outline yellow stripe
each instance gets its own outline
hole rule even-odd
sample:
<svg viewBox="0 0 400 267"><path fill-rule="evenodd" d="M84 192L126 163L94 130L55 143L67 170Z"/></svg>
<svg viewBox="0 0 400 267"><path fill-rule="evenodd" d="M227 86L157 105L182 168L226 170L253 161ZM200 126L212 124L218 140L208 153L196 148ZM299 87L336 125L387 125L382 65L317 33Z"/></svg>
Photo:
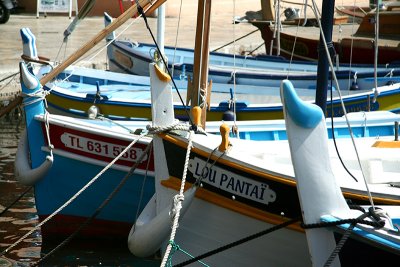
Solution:
<svg viewBox="0 0 400 267"><path fill-rule="evenodd" d="M130 117L137 118L151 119L151 111L149 107L137 107L116 105L100 104L95 105L100 109L100 113L106 116L118 116L130 118ZM48 103L63 109L68 110L72 109L81 111L87 113L88 109L94 104L77 100L73 100L58 96L53 94L49 94L46 98L47 98Z"/></svg>
<svg viewBox="0 0 400 267"><path fill-rule="evenodd" d="M381 148L400 148L400 142L398 141L385 141L379 140L381 141L376 141L372 146L372 147Z"/></svg>
<svg viewBox="0 0 400 267"><path fill-rule="evenodd" d="M100 104L96 105L100 108L100 112L106 116L112 116L112 115L124 117L151 119L151 112L150 107L135 107L116 105ZM66 110L73 109L79 110L86 112L92 104L90 103L85 103L81 101L76 101L68 99L51 94L47 95L47 101L52 104ZM253 111L247 112L238 112L236 115L237 120L241 121L244 120L254 120L277 119L283 119L283 115L282 111ZM387 97L378 97L379 110L390 110L400 108L400 94L395 94ZM209 111L207 114L207 121L218 121L222 120L224 112L222 111ZM186 112L183 110L175 110L175 114L178 116L186 116ZM365 101L356 101L349 104L354 105Z"/></svg>

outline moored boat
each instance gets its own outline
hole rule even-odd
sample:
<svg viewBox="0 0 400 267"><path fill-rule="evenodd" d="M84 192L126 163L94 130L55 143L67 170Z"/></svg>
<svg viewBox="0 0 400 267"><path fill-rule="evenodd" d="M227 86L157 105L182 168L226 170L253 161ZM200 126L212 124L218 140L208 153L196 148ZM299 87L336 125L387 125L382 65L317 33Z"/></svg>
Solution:
<svg viewBox="0 0 400 267"><path fill-rule="evenodd" d="M47 98L49 106L53 112L81 117L87 117L89 108L95 103L100 113L106 117L114 119L132 119L136 120L151 119L150 108L150 92L149 87L150 81L148 77L131 75L71 66L43 85L50 93ZM270 87L213 83L207 119L211 121L233 120L231 115L234 109L236 121L247 120L283 119L282 106L279 102L279 95L276 86ZM381 86L375 92L371 90L362 90L348 91L344 98L348 111L374 111L383 110L398 112L399 84ZM25 58L27 61L37 56L37 50L34 42L35 38L27 28L20 30L23 41ZM333 100L332 104L328 103L328 117L331 113L335 117L343 115L338 99L338 91L332 91ZM179 119L187 119L185 108L179 101L181 97L176 93L175 114ZM314 90L300 88L296 90L304 100L310 100L314 98ZM35 71L40 79L47 78L46 76L52 69L51 65L45 65L44 67L40 67ZM174 82L182 93L186 92L187 80L178 80ZM380 78L387 83L395 82L394 77L389 76ZM373 78L368 78L369 82L373 82ZM329 107L333 105L333 113ZM377 93L378 97L373 101Z"/></svg>
<svg viewBox="0 0 400 267"><path fill-rule="evenodd" d="M334 50L333 54L337 56L338 62L355 64L359 63L366 64L374 64L375 49L373 44L375 41L375 33L373 24L369 21L375 21L375 13L371 12L363 17L361 24L354 27L352 23L346 24L333 25L332 31L333 35L332 39ZM279 48L275 39L273 26L263 21L254 20L250 22L259 29L264 40L267 53L274 50L273 54L277 54L287 58L315 61L318 59L318 53L319 31L318 27L305 27L303 31L299 31L298 26L288 25L282 25L282 29L279 33ZM386 11L383 10L379 12L378 64L398 64L400 58L398 26L400 12L396 10ZM268 5L264 5L263 8L273 8L271 0Z"/></svg>
<svg viewBox="0 0 400 267"><path fill-rule="evenodd" d="M128 242L131 250L136 256L146 256L156 251L138 249L138 244L149 242L148 248L161 248L164 254L164 261L170 260L175 264L193 262L186 254L193 254L194 260L200 260L209 265L228 264L235 267L244 264L256 265L262 262L270 262L271 266L306 266L312 264L308 255L306 237L302 228L296 221L301 215L300 204L291 163L288 142L282 141L258 142L234 139L224 140L228 129L222 128L221 137L192 132L180 131L165 132L154 137L155 161L155 199L150 201L138 219L138 223L132 227ZM340 155L351 174L346 171L334 149L334 143L330 142L330 159L335 162L334 171L340 179L339 183L344 196L354 203L363 204L367 196L363 183L359 179L361 174L349 151L350 138L336 140ZM384 167L393 157L384 157L377 168L371 166L375 164L373 152L361 159L363 166L369 166L370 170L367 177L373 199L380 204L397 205L400 200L397 193L398 189L392 186L397 180L394 175L381 181L381 174L399 171ZM157 110L172 111L171 102L167 103L164 98L159 102L155 101L154 114ZM361 145L366 151L377 139L363 138L356 139L357 145ZM165 113L161 121L153 120L154 126L166 127L171 120L166 118ZM151 239L152 232L164 233L164 238ZM178 247L186 253L168 254L172 249ZM155 95L164 94L168 84L158 89ZM290 82L286 81L281 85L294 91ZM281 225L286 227L268 235L270 229L280 228ZM183 194L184 188L196 191ZM282 258L282 253L287 253L292 256ZM156 229L149 229L148 225L157 225ZM173 228L169 238L168 233L171 227L171 220ZM184 206L180 216L179 210L180 205ZM304 117L300 109L297 116ZM187 197L190 203L185 203ZM221 248L227 248L221 253Z"/></svg>

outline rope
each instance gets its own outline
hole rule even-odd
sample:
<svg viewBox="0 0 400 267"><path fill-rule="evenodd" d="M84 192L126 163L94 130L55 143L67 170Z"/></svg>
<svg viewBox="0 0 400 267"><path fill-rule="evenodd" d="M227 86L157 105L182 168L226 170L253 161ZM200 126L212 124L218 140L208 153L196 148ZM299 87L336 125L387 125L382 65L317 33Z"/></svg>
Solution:
<svg viewBox="0 0 400 267"><path fill-rule="evenodd" d="M14 73L0 80L0 83L8 79L10 79L7 82L0 87L0 91L4 90L7 86L8 86L14 81L17 74L19 74L19 72L15 72L17 73ZM18 96L20 93L19 94L20 89L18 92L15 92L14 96ZM0 116L1 118L1 114Z"/></svg>
<svg viewBox="0 0 400 267"><path fill-rule="evenodd" d="M176 120L173 124L166 126L155 126L147 125L147 127L146 127L150 134L154 134L174 130L188 131L193 130L200 133L207 134L205 130L200 126L195 125L191 126L188 124L183 124Z"/></svg>
<svg viewBox="0 0 400 267"><path fill-rule="evenodd" d="M348 174L357 182L358 182L358 180L351 172L347 167L345 163L342 158L337 145L335 133L334 128L334 123L333 116L334 118L333 101L333 91L331 88L330 96L331 94L331 101L330 99L331 107L331 130L332 138L334 145L336 153L343 167ZM330 87L332 88L332 86Z"/></svg>
<svg viewBox="0 0 400 267"><path fill-rule="evenodd" d="M336 257L339 253L343 246L350 236L352 232L352 231L356 224L355 223L351 223L349 227L346 230L344 234L327 260L324 265L324 267L330 267Z"/></svg>
<svg viewBox="0 0 400 267"><path fill-rule="evenodd" d="M41 101L45 100L45 98L49 93L41 88L37 91L33 93L22 93L22 97L25 98L33 98L32 100L23 102L22 105L23 106L27 106L35 103Z"/></svg>
<svg viewBox="0 0 400 267"><path fill-rule="evenodd" d="M174 52L172 62L172 68L171 72L172 76L170 77L173 77L175 64L175 58L177 49L178 37L178 33L179 33L181 17L182 7L183 0L181 0L180 3L179 13L178 18L176 35L175 42Z"/></svg>
<svg viewBox="0 0 400 267"><path fill-rule="evenodd" d="M94 52L85 57L83 57L77 62L82 62L82 61L87 59L90 62L96 57L105 49L116 39L122 35L127 29L131 27L134 23L138 23L139 19L138 21L137 17L136 17L123 29L117 34L116 33L115 39L111 40L103 46L95 50L94 51ZM145 12L150 8L151 7L148 7ZM140 15L140 13L138 17L142 16Z"/></svg>
<svg viewBox="0 0 400 267"><path fill-rule="evenodd" d="M254 33L259 31L258 29L253 31L252 31L228 43L217 48L216 48L210 52L215 52L231 44L235 43L235 42L240 40Z"/></svg>
<svg viewBox="0 0 400 267"><path fill-rule="evenodd" d="M173 248L172 254L173 254L177 251L179 251L183 253L191 258L193 258L195 257L186 251L180 248L180 246L175 243L170 241L171 244ZM167 267L172 267L172 257L169 257ZM204 262L200 260L198 262L204 266L209 267L210 267L209 265Z"/></svg>
<svg viewBox="0 0 400 267"><path fill-rule="evenodd" d="M19 239L13 244L0 253L0 256L2 256L9 252L9 251L24 240L35 231L37 230L51 219L67 206L72 202L83 192L90 186L106 171L117 161L118 161L120 157L130 149L137 141L143 137L147 133L142 133L138 138L133 140L123 151L106 166L94 177L83 187L67 201L50 215L27 233Z"/></svg>
<svg viewBox="0 0 400 267"><path fill-rule="evenodd" d="M5 213L16 203L25 195L32 189L32 186L30 186L19 196L9 205L2 211L1 210L0 216L1 216Z"/></svg>
<svg viewBox="0 0 400 267"><path fill-rule="evenodd" d="M145 177L142 184L141 191L139 199L138 207L141 207L142 205L143 195L145 190L145 186L148 175L148 172L150 164L150 160L148 160L147 163L146 168ZM136 223L138 216L139 218L140 209L137 209L136 215L135 217L135 221ZM152 153L152 149L149 149L148 156L149 159L151 159ZM152 147L153 145L153 141L150 141L152 142L148 145ZM136 224L134 222L133 226L134 228ZM147 151L147 148L146 149Z"/></svg>
<svg viewBox="0 0 400 267"><path fill-rule="evenodd" d="M350 123L347 116L346 108L343 101L342 95L339 84L337 78L336 73L333 71L334 69L332 61L329 55L330 55L326 42L326 40L324 34L322 30L321 22L318 18L317 13L316 11L315 16L317 19L318 25L320 29L320 35L323 42L323 43L329 64L332 71L331 73L337 87L337 90L346 122L349 130L352 143L353 146L356 154L357 161L361 171L366 189L369 201L373 207L374 205L371 193L367 182L365 176L361 163L358 151L355 142L354 137ZM315 0L311 0L315 10L318 10Z"/></svg>
<svg viewBox="0 0 400 267"><path fill-rule="evenodd" d="M175 210L174 215L174 219L171 232L170 238L170 242L169 242L161 264L160 267L165 267L167 263L169 256L171 252L172 246L171 242L173 242L175 237L178 226L180 215L180 211L182 207L182 203L184 200L184 190L186 179L187 171L189 163L189 158L192 146L192 135L194 134L192 130L189 133L188 143L184 167L180 189L179 194L174 196L174 205L173 209Z"/></svg>
<svg viewBox="0 0 400 267"><path fill-rule="evenodd" d="M146 148L144 152L131 168L127 174L123 178L120 182L108 196L88 219L82 224L67 238L63 241L57 246L48 253L42 257L39 261L35 262L32 266L38 266L50 256L56 252L64 246L74 238L84 228L91 223L92 220L97 217L97 216L103 209L120 190L127 180L133 173L142 161L147 154L151 151L152 145L152 141ZM145 181L144 180L142 188L142 194L144 190L144 185ZM138 212L140 207L140 202L138 206Z"/></svg>
<svg viewBox="0 0 400 267"><path fill-rule="evenodd" d="M165 267L167 264L170 265L171 259L171 251L173 250L172 254L174 254L176 250L174 246L175 242L174 241L177 229L179 224L180 212L184 198L184 190L186 181L187 171L189 164L190 154L192 146L192 136L194 133L193 129L190 129L189 133L187 150L185 160L182 177L181 185L180 189L179 194L174 196L173 201L174 204L172 209L172 213L174 218L171 232L170 236L170 240L167 246L162 262L160 266ZM166 129L173 129L180 128L188 130L188 125L177 124L173 124L166 127L147 127L153 131L162 132ZM194 186L199 186L202 180L206 175L204 171L212 155L213 155L217 148L215 148L209 156L205 165L202 170L202 175L198 178L194 184ZM225 152L220 155L220 157L214 161L211 167L217 162L217 160L225 154ZM203 130L199 126L197 130Z"/></svg>
<svg viewBox="0 0 400 267"><path fill-rule="evenodd" d="M1 79L0 82L2 82L10 78L12 78L18 74L20 73L18 72L11 74L10 75L6 77ZM0 89L1 90L3 87Z"/></svg>
<svg viewBox="0 0 400 267"><path fill-rule="evenodd" d="M378 80L377 73L378 59L379 43L378 45L379 37L379 13L380 9L379 2L378 0L374 3L376 3L375 12L375 21L374 25L375 29L374 50L374 86L375 84L374 93L374 97L372 102L375 103L377 98L378 92L377 94L378 88Z"/></svg>
<svg viewBox="0 0 400 267"><path fill-rule="evenodd" d="M51 142L50 137L49 116L50 115L47 111L47 101L45 97L50 93L46 91L42 88L37 91L31 94L23 93L23 97L26 98L24 97L34 98L34 99L30 101L26 101L22 103L23 106L27 106L35 103L41 101L43 101L46 108L45 110L44 117L44 122L46 133L46 137L50 155L51 160L53 160L53 151L54 147Z"/></svg>
<svg viewBox="0 0 400 267"><path fill-rule="evenodd" d="M130 27L135 23L138 23L138 20L135 18L124 28L117 34L116 35L115 39L114 39L102 46L94 50L94 52L90 53L87 54L89 55L83 56L76 62L76 64L77 66L85 60L89 62L92 62L95 57L96 57L105 49L116 39L125 32ZM56 63L60 53L62 46L66 43L63 41L56 56L56 58L54 61L54 63ZM70 75L62 81L68 80L67 79L67 78L73 75L74 71L72 71ZM147 11L150 7L145 10ZM66 54L66 53L67 52L63 53ZM65 59L65 54L64 57Z"/></svg>
<svg viewBox="0 0 400 267"><path fill-rule="evenodd" d="M382 211L375 210L372 206L366 213L365 210L359 206L350 206L350 208L355 208L365 213L356 218L345 219L332 222L325 222L309 224L302 224L303 229L317 228L328 227L340 225L349 223L350 225L345 232L328 258L323 267L328 267L332 264L336 257L339 253L350 236L354 228L358 224L362 224L369 225L374 227L381 228L385 225L385 221L379 218L382 217L387 217L387 215ZM371 217L373 221L365 220L366 217Z"/></svg>
<svg viewBox="0 0 400 267"><path fill-rule="evenodd" d="M50 137L50 133L49 118L49 114L46 109L46 111L44 115L46 135L48 147L50 151L49 151L51 159L53 159L53 152L54 146L51 142Z"/></svg>
<svg viewBox="0 0 400 267"><path fill-rule="evenodd" d="M128 131L129 133L133 134L136 132L134 131L133 131L129 128L119 123L118 123L115 121L106 117L103 116L105 115L100 114L94 118L99 120L108 122L120 127Z"/></svg>
<svg viewBox="0 0 400 267"><path fill-rule="evenodd" d="M363 224L375 227L379 227L380 228L383 226L384 222L382 221L377 222L355 218L350 218L348 219L344 219L336 221L330 222L324 222L308 224L301 224L302 228L307 229L319 228L336 226L344 224L349 224L356 223Z"/></svg>
<svg viewBox="0 0 400 267"><path fill-rule="evenodd" d="M357 223L356 222L352 222L349 227L348 227L340 240L331 254L328 258L324 265L324 267L328 267L332 264L336 257L339 253L350 236L353 230ZM361 220L369 215L371 213L364 213L357 218L359 220Z"/></svg>
<svg viewBox="0 0 400 267"><path fill-rule="evenodd" d="M238 129L236 115L236 71L236 24L234 23L232 24L233 30L233 49L234 47L233 54L234 63L233 78L233 99L230 100L233 101L233 111L234 115L233 122L233 127L237 129ZM235 17L236 13L236 2L237 1L233 0L233 14ZM206 101L203 102L206 103Z"/></svg>
<svg viewBox="0 0 400 267"><path fill-rule="evenodd" d="M193 258L187 261L174 265L174 267L178 267L185 266L192 263L213 255L234 247L262 236L288 226L299 221L300 221L301 217L299 216L278 225L276 225L267 229L234 242L205 253L196 257Z"/></svg>
<svg viewBox="0 0 400 267"><path fill-rule="evenodd" d="M207 165L209 162L213 154L217 151L218 147L216 147L209 155L205 164L201 171L201 176L197 178L196 182L195 180L195 185L199 187L203 179L207 177L208 173L205 172L206 168L207 170ZM221 157L225 155L226 151L224 151L208 168L209 169L211 169L217 162ZM231 145L230 143L229 145Z"/></svg>
<svg viewBox="0 0 400 267"><path fill-rule="evenodd" d="M250 55L254 55L252 54L259 49L261 47L265 45L265 42L263 42L254 49L250 51L249 52Z"/></svg>
<svg viewBox="0 0 400 267"><path fill-rule="evenodd" d="M187 171L189 160L190 150L192 146L192 135L193 131L190 131L189 141L188 148L185 160L183 178L182 178L180 194L174 197L174 203L173 214L178 213L178 217L180 212L181 207L181 203L184 199L183 191L186 178ZM167 247L166 252L164 255L163 261L161 265L162 267L166 264L169 266L172 266L171 262L173 254L178 250L179 250L188 255L193 259L194 257L186 252L180 249L178 245L175 244L174 239L176 231L174 228L178 227L179 218L174 217L174 222L170 240ZM212 155L214 154L218 147L217 146L210 154L201 172L201 176L195 181L194 186L200 186L201 182L207 175L205 172L208 163ZM211 164L210 168L215 165L219 158L221 158L225 153L225 151ZM209 266L203 262L199 260L200 263L206 266ZM172 255L171 253L172 250ZM165 260L165 264L164 263Z"/></svg>
<svg viewBox="0 0 400 267"><path fill-rule="evenodd" d="M357 223L369 225L375 227L381 228L384 226L385 222L378 217L382 216L380 211L376 212L372 207L366 212L359 206L349 206L354 209L354 207L365 212L365 213L357 218L353 218L340 220L332 222L323 222L319 223L307 224L301 223L301 227L305 229L328 227L340 225L349 223L354 226L347 230L350 232ZM187 261L174 265L174 267L178 267L185 266L205 258L216 254L239 245L275 231L288 226L301 220L301 216L298 216L278 225L274 226L262 231L255 234L218 248L193 258ZM340 241L335 249L332 253L330 258L335 257L340 250L350 234L345 234ZM365 220L363 219L367 217L372 217L373 221ZM385 215L382 217L386 217Z"/></svg>

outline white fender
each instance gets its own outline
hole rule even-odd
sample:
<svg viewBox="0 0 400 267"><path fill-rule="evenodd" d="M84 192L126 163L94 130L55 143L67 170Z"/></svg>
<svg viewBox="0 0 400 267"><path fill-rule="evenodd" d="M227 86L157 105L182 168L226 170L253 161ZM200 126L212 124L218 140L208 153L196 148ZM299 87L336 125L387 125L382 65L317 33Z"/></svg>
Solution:
<svg viewBox="0 0 400 267"><path fill-rule="evenodd" d="M159 249L170 233L172 220L170 213L172 206L172 204L156 216L156 198L154 194L152 198L148 203L140 215L135 224L131 229L128 239L128 246L130 251L137 257L147 257L155 253ZM184 193L184 199L180 213L182 218L192 202L196 191L196 187L192 187Z"/></svg>
<svg viewBox="0 0 400 267"><path fill-rule="evenodd" d="M51 167L53 162L53 156L47 156L45 161L38 167L34 169L31 168L28 157L28 142L26 129L22 134L19 142L14 165L15 172L15 176L19 182L25 185L32 185L36 183L40 179L45 176L48 171Z"/></svg>

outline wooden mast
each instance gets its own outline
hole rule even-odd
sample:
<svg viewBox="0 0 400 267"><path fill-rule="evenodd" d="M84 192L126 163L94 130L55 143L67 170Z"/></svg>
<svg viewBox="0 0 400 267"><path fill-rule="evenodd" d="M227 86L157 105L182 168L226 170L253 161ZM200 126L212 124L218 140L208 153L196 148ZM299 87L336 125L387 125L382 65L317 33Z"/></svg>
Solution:
<svg viewBox="0 0 400 267"><path fill-rule="evenodd" d="M194 55L193 77L193 81L188 81L187 99L186 104L191 103L191 110L195 106L199 106L202 104L202 114L201 119L202 127L205 128L206 114L206 109L209 109L210 95L212 82L208 83L209 49L210 18L211 16L211 0L198 0L198 11L195 42ZM201 95L203 95L206 94L205 103L202 103Z"/></svg>

